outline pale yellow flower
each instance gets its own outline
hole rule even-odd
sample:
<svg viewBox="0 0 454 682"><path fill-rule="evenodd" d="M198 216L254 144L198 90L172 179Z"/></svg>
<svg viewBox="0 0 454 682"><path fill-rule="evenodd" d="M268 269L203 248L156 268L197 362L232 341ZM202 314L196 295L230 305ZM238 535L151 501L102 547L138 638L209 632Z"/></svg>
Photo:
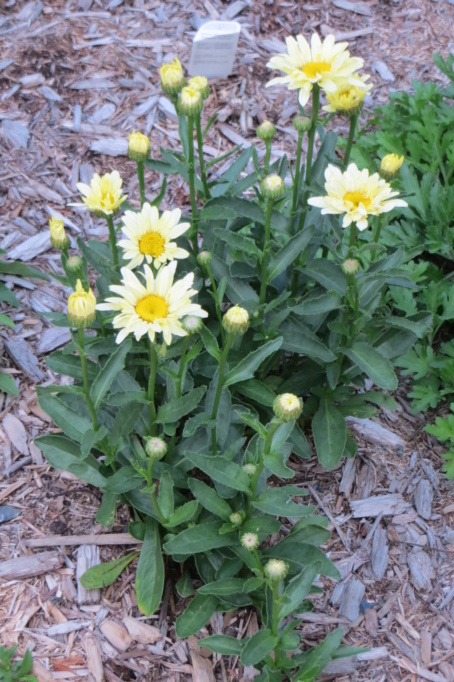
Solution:
<svg viewBox="0 0 454 682"><path fill-rule="evenodd" d="M172 336L186 336L187 332L183 329L181 318L190 315L203 318L209 316L200 306L190 300L198 292L191 288L195 274L191 273L174 283L174 277L177 264L173 262L160 268L155 277L148 265L144 265L143 276L145 283L144 285L129 268L122 268L123 285L111 285L110 290L118 296L107 298L104 303L98 304L97 309L118 312L113 321L113 327L120 330L116 340L119 344L131 333L138 341L146 334L153 343L158 332L163 334L164 341L168 346L172 341Z"/></svg>
<svg viewBox="0 0 454 682"><path fill-rule="evenodd" d="M96 313L95 314L96 299L90 287L87 293L84 289L80 280L78 278L75 291L68 297L68 319L71 326L77 328L84 328L89 326L94 321Z"/></svg>
<svg viewBox="0 0 454 682"><path fill-rule="evenodd" d="M384 156L381 161L380 168L380 175L387 180L392 179L398 175L404 161L404 155L400 156L394 153L392 153Z"/></svg>
<svg viewBox="0 0 454 682"><path fill-rule="evenodd" d="M321 197L313 197L308 200L309 204L322 209L322 214L344 214L342 228L348 227L353 221L361 232L368 227L368 215L376 216L390 211L398 207L407 207L407 202L401 199L392 199L400 193L392 190L391 186L376 173L370 176L368 169L360 170L352 162L344 172L332 165L328 166L325 172L325 189L328 195Z"/></svg>
<svg viewBox="0 0 454 682"><path fill-rule="evenodd" d="M247 310L236 305L227 310L222 319L222 325L227 332L236 335L243 335L247 330L249 326L249 314Z"/></svg>
<svg viewBox="0 0 454 682"><path fill-rule="evenodd" d="M83 204L71 204L77 206L84 206L94 212L105 216L114 214L122 203L126 200L127 195L122 194L122 180L118 171L114 171L111 173L107 173L102 176L96 173L93 176L89 185L82 183L78 183L77 187L83 196Z"/></svg>
<svg viewBox="0 0 454 682"><path fill-rule="evenodd" d="M129 261L128 267L133 269L144 262L152 264L157 268L168 261L189 257L189 252L177 246L174 240L189 229L190 223L180 223L181 209L175 209L171 211L166 211L160 216L157 208L145 202L140 212L126 211L123 217L124 225L122 229L127 238L119 241L119 246L124 249L124 258Z"/></svg>
<svg viewBox="0 0 454 682"><path fill-rule="evenodd" d="M180 61L178 59L174 59L173 61L167 64L163 64L160 69L161 86L165 94L172 95L177 94L184 86L186 81Z"/></svg>
<svg viewBox="0 0 454 682"><path fill-rule="evenodd" d="M371 77L366 75L361 77L363 84L362 86L352 84L347 80L339 85L335 92L326 92L326 98L329 104L322 107L325 111L332 112L336 112L342 114L354 114L358 112L362 106L365 96L372 89L373 85L365 82Z"/></svg>
<svg viewBox="0 0 454 682"><path fill-rule="evenodd" d="M148 158L150 147L150 142L149 138L145 135L137 131L134 131L129 134L128 155L131 159L140 162L142 162Z"/></svg>
<svg viewBox="0 0 454 682"><path fill-rule="evenodd" d="M314 33L311 38L311 44L300 34L296 38L286 37L287 53L282 53L271 58L267 65L268 68L279 70L285 73L285 76L276 77L267 83L267 87L276 84L286 84L290 90L299 89L299 103L304 107L308 102L312 88L316 84L327 93L334 93L341 82L347 80L351 84L361 87L362 82L354 73L363 66L363 60L359 58L352 58L347 50L348 42L336 43L334 35L328 35L322 43L318 35Z"/></svg>
<svg viewBox="0 0 454 682"><path fill-rule="evenodd" d="M50 236L50 240L53 248L59 249L63 249L69 247L69 239L65 232L63 220L55 218L53 215L49 220Z"/></svg>
<svg viewBox="0 0 454 682"><path fill-rule="evenodd" d="M203 99L201 91L196 87L187 85L182 89L179 97L178 106L181 113L188 116L192 116L198 114L202 110L203 104Z"/></svg>
<svg viewBox="0 0 454 682"><path fill-rule="evenodd" d="M188 86L193 87L200 91L204 100L210 95L210 89L207 78L204 76L196 76L191 78L188 82Z"/></svg>

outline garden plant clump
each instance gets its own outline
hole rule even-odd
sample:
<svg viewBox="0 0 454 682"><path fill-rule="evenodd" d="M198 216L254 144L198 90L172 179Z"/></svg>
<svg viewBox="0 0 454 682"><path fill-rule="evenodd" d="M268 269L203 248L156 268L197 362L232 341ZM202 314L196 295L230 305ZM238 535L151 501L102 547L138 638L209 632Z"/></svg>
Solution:
<svg viewBox="0 0 454 682"><path fill-rule="evenodd" d="M79 240L80 256L70 255L62 223L51 221L53 245L61 250L64 283L72 286L67 315L51 313L53 324L73 328L71 344L47 358L50 369L75 379L72 385L38 387L39 403L62 431L36 440L51 465L69 471L104 491L96 521L111 526L120 503L131 508L130 533L143 542L141 550L89 570L81 580L87 588L111 584L137 555L136 588L138 608L148 617L160 606L166 572L175 576L177 593L191 601L176 622L176 635L185 638L204 628L215 611L254 607L262 624L256 634L240 639L216 634L203 639L203 645L220 654L239 656L242 664L260 669L259 681L314 681L331 660L358 651L342 645L343 630L335 629L316 648L304 649L298 628L303 613L313 608L308 596L319 593L318 576L338 577L338 571L320 548L329 538L326 519L300 500L308 493L292 483L295 458L311 458L314 448L320 464L330 470L357 448L346 427L346 416L371 416L378 405L392 407L395 401L384 392L398 387L394 365L432 325L432 315L423 309L404 313L388 305L392 291L416 287L402 248L388 248L383 239L389 221L408 205L388 180L400 170L401 158L386 158L380 176L350 162L362 102L371 85L360 71L363 62L330 36L322 42L316 34L308 44L302 36L287 39L287 53L272 58L268 66L286 74L270 81L297 90L301 113L293 122L298 133L295 166L285 157L271 164L272 143L277 129L269 122L258 128L259 145L238 153L227 171L217 177L211 169L221 159L203 160L203 139L215 116L202 126L203 105L210 87L202 76L187 82L178 59L161 68L161 86L178 111L181 152L161 149L162 159L149 159L149 139L136 131L129 137L129 156L137 165L141 209L134 210L123 191L121 176L114 170L79 186L84 207L106 220L109 241ZM184 220L179 207L159 212L167 184L153 201L146 194L146 176L149 171L181 176L188 184L191 212ZM342 162L336 154L337 134L324 130L327 119L336 114L349 116L350 130ZM308 152L303 160L302 143L307 134ZM321 144L315 155L315 133Z"/></svg>

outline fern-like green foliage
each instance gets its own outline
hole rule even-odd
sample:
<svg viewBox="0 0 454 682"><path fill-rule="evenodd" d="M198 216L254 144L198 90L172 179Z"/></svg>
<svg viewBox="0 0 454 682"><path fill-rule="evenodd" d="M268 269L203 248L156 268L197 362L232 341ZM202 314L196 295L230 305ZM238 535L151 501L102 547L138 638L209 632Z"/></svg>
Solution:
<svg viewBox="0 0 454 682"><path fill-rule="evenodd" d="M445 461L443 468L448 479L454 478L454 403L450 403L450 407L451 413L444 417L437 417L434 424L428 426L424 429L429 433L437 437L441 442L445 443L448 448L447 452L443 454L443 458Z"/></svg>

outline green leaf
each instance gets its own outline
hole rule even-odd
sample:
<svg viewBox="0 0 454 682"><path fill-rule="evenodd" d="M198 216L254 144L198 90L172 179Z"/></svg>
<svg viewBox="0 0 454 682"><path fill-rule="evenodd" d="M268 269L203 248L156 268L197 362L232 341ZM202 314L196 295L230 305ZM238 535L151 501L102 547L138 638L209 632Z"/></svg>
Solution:
<svg viewBox="0 0 454 682"><path fill-rule="evenodd" d="M199 508L199 504L197 500L192 500L188 502L177 508L175 512L168 517L166 524L165 523L166 528L173 528L178 526L189 522L196 514Z"/></svg>
<svg viewBox="0 0 454 682"><path fill-rule="evenodd" d="M186 452L185 456L191 463L209 476L212 480L242 492L250 493L250 480L247 474L242 470L240 466L231 461L226 461L223 456L212 456L202 455L198 453Z"/></svg>
<svg viewBox="0 0 454 682"><path fill-rule="evenodd" d="M217 548L231 545L237 543L237 534L230 534L220 535L219 531L222 526L222 522L211 522L203 523L184 530L170 538L164 545L164 550L171 555L190 555L208 551Z"/></svg>
<svg viewBox="0 0 454 682"><path fill-rule="evenodd" d="M165 519L167 519L174 513L174 494L173 490L174 484L171 474L167 471L164 471L161 476L160 480L158 496L158 505Z"/></svg>
<svg viewBox="0 0 454 682"><path fill-rule="evenodd" d="M43 436L35 440L35 444L41 449L45 456L47 461L56 469L69 471L81 479L90 484L101 488L105 488L106 480L98 470L100 465L92 455L90 455L81 461L80 449L77 444L62 435L56 434Z"/></svg>
<svg viewBox="0 0 454 682"><path fill-rule="evenodd" d="M312 420L312 431L319 461L325 468L330 469L334 467L339 461L343 454L345 448L347 432L346 422L342 415L336 408L330 398L325 397L320 400L319 408Z"/></svg>
<svg viewBox="0 0 454 682"><path fill-rule="evenodd" d="M175 625L175 632L178 638L186 638L195 634L208 622L215 611L218 603L218 598L213 595L204 595L198 594L191 602L184 612L177 618Z"/></svg>
<svg viewBox="0 0 454 682"><path fill-rule="evenodd" d="M229 386L238 382L244 381L253 377L255 372L263 361L273 353L277 351L281 347L283 340L282 336L264 344L259 348L248 355L242 360L232 369L230 370L225 379L224 386Z"/></svg>
<svg viewBox="0 0 454 682"><path fill-rule="evenodd" d="M89 455L93 447L107 436L107 431L103 425L96 431L92 428L85 432L81 442L81 454L83 458Z"/></svg>
<svg viewBox="0 0 454 682"><path fill-rule="evenodd" d="M325 363L335 361L336 357L330 349L305 325L299 320L290 317L280 326L280 332L283 336L283 340L282 349L307 356L312 359L319 359Z"/></svg>
<svg viewBox="0 0 454 682"><path fill-rule="evenodd" d="M282 596L279 601L279 621L292 613L299 608L306 597L310 593L313 583L320 571L321 565L318 561L306 567L288 583Z"/></svg>
<svg viewBox="0 0 454 682"><path fill-rule="evenodd" d="M350 349L342 349L343 353L361 370L379 387L388 390L396 390L398 383L397 377L390 362L374 348L363 342L355 342Z"/></svg>
<svg viewBox="0 0 454 682"><path fill-rule="evenodd" d="M272 407L274 401L276 397L276 393L264 383L255 379L250 379L243 382L237 383L235 390L242 394L244 396L266 407Z"/></svg>
<svg viewBox="0 0 454 682"><path fill-rule="evenodd" d="M226 501L212 488L203 482L191 477L188 481L189 487L193 495L203 507L212 513L226 521L228 521L231 514L232 514L232 510Z"/></svg>
<svg viewBox="0 0 454 682"><path fill-rule="evenodd" d="M111 476L105 480L104 489L108 492L119 495L136 489L143 486L144 479L133 467L124 465Z"/></svg>
<svg viewBox="0 0 454 682"><path fill-rule="evenodd" d="M15 323L5 314L0 313L0 326L7 326L14 329L15 327Z"/></svg>
<svg viewBox="0 0 454 682"><path fill-rule="evenodd" d="M291 238L289 240L285 246L272 258L268 266L268 281L272 281L276 277L300 256L301 252L307 247L314 233L315 229L315 225L310 225Z"/></svg>
<svg viewBox="0 0 454 682"><path fill-rule="evenodd" d="M255 241L249 237L223 228L215 228L214 231L215 235L222 241L223 241L233 248L250 255L261 259L262 255L262 251L257 247Z"/></svg>
<svg viewBox="0 0 454 682"><path fill-rule="evenodd" d="M29 277L47 280L51 279L45 274L37 269L15 261L11 262L0 260L0 274L16 275L25 277Z"/></svg>
<svg viewBox="0 0 454 682"><path fill-rule="evenodd" d="M217 341L215 337L207 327L203 325L200 330L200 335L202 339L205 348L212 357L219 361L221 357L221 352Z"/></svg>
<svg viewBox="0 0 454 682"><path fill-rule="evenodd" d="M317 315L324 314L333 310L339 309L342 304L339 294L335 292L329 292L320 294L320 289L317 290L317 295L311 293L303 299L302 299L298 305L292 308L292 313L303 316L308 315Z"/></svg>
<svg viewBox="0 0 454 682"><path fill-rule="evenodd" d="M90 393L94 404L95 410L99 409L103 399L120 371L124 368L126 356L130 349L132 342L130 338L127 338L119 345L116 351L109 358L104 366L100 371L93 383Z"/></svg>
<svg viewBox="0 0 454 682"><path fill-rule="evenodd" d="M165 574L164 565L159 534L159 525L153 518L146 518L146 524L144 542L142 546L137 567L135 584L136 588L137 604L144 615L149 616L153 614L159 606L161 601L164 585Z"/></svg>
<svg viewBox="0 0 454 682"><path fill-rule="evenodd" d="M51 370L59 374L69 376L76 379L82 380L82 374L80 358L76 356L66 354L61 351L55 351L46 358L46 364ZM97 372L97 367L93 362L87 359L87 370L88 378L90 382L95 379Z"/></svg>
<svg viewBox="0 0 454 682"><path fill-rule="evenodd" d="M347 280L339 265L337 265L333 262L326 259L317 259L312 261L310 265L306 266L302 271L306 276L313 279L324 287L328 291L333 291L343 296L345 295L346 291Z"/></svg>
<svg viewBox="0 0 454 682"><path fill-rule="evenodd" d="M266 629L262 629L249 638L244 645L240 655L240 660L244 666L254 666L264 659L270 652L274 650L277 645L278 637L274 636L270 630Z"/></svg>
<svg viewBox="0 0 454 682"><path fill-rule="evenodd" d="M49 393L43 392L37 386L37 393L39 406L48 414L59 428L70 438L81 443L85 435L92 428L92 424L90 420L64 403L57 397ZM55 386L56 392L58 391L58 386Z"/></svg>
<svg viewBox="0 0 454 682"><path fill-rule="evenodd" d="M313 545L301 541L300 537L290 533L287 537L271 547L263 549L261 554L265 557L279 558L287 562L299 572L301 568L309 565L315 562L321 562L321 574L338 579L340 574L332 562L328 559L323 551Z"/></svg>
<svg viewBox="0 0 454 682"><path fill-rule="evenodd" d="M14 381L12 377L5 373L0 372L0 391L7 393L14 396L19 396L20 394L19 390L16 386Z"/></svg>
<svg viewBox="0 0 454 682"><path fill-rule="evenodd" d="M297 493L291 488L282 487L284 488L268 488L260 494L256 501L252 502L253 507L267 514L278 516L283 516L289 518L299 518L307 515L315 511L316 507L297 504L290 500L290 495L306 495L305 491L296 489Z"/></svg>
<svg viewBox="0 0 454 682"><path fill-rule="evenodd" d="M94 566L90 568L81 576L80 581L81 585L87 589L101 589L112 584L125 569L140 553L138 550L112 561Z"/></svg>
<svg viewBox="0 0 454 682"><path fill-rule="evenodd" d="M243 646L243 642L233 637L222 635L215 635L198 640L199 645L205 647L214 652L223 655L233 655L238 656L241 654Z"/></svg>
<svg viewBox="0 0 454 682"><path fill-rule="evenodd" d="M210 594L220 596L220 597L240 593L242 592L244 584L244 579L231 577L233 578L227 578L204 585L198 590L199 594Z"/></svg>
<svg viewBox="0 0 454 682"><path fill-rule="evenodd" d="M294 682L315 682L324 669L332 660L336 651L340 646L343 636L343 630L339 628L330 633L321 644L306 651L301 658L305 658L303 664L293 678Z"/></svg>
<svg viewBox="0 0 454 682"><path fill-rule="evenodd" d="M96 514L96 521L101 525L105 527L109 527L113 525L115 521L115 514L118 502L118 495L108 492L104 492L101 505L98 510Z"/></svg>
<svg viewBox="0 0 454 682"><path fill-rule="evenodd" d="M206 386L201 386L187 393L183 396L163 405L159 407L156 420L157 423L166 424L177 422L184 416L193 411L198 405L202 399L206 391Z"/></svg>

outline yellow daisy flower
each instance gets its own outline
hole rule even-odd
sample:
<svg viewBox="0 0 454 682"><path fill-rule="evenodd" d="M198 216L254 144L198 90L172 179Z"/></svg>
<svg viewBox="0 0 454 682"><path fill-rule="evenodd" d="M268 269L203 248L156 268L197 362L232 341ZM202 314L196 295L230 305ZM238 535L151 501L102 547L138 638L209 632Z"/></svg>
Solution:
<svg viewBox="0 0 454 682"><path fill-rule="evenodd" d="M114 171L111 173L107 173L102 176L96 173L93 176L89 185L82 183L77 183L77 188L83 196L83 204L71 204L77 206L84 206L98 214L106 216L114 214L122 203L126 200L127 195L122 194L122 179L118 171Z"/></svg>
<svg viewBox="0 0 454 682"><path fill-rule="evenodd" d="M307 202L311 205L322 209L322 214L344 214L342 227L346 229L353 221L361 232L368 227L368 215L376 216L390 211L397 207L407 207L408 203L401 199L392 199L400 193L392 190L391 186L376 173L370 176L367 169L359 170L353 162L343 173L340 169L332 165L328 166L325 172L325 188L327 196L310 198Z"/></svg>
<svg viewBox="0 0 454 682"><path fill-rule="evenodd" d="M104 303L98 304L97 310L119 311L113 320L113 328L122 330L117 335L116 343L121 343L130 333L138 340L148 333L149 339L154 342L156 333L162 333L165 342L168 346L172 340L172 335L186 337L187 333L183 328L181 319L188 315L204 318L209 314L190 299L198 292L192 288L194 273L188 274L180 280L174 283L174 277L177 263L173 262L161 268L155 277L148 265L144 266L143 274L145 281L145 286L129 268L122 268L123 285L111 285L110 290L118 296L105 299Z"/></svg>
<svg viewBox="0 0 454 682"><path fill-rule="evenodd" d="M271 58L267 65L268 68L279 70L285 73L285 76L276 77L267 83L267 87L276 84L286 84L290 90L299 89L299 102L303 108L307 103L314 84L318 84L326 93L331 93L336 91L340 82L347 80L352 85L357 85L361 88L362 82L354 73L363 66L364 61L360 58L352 58L347 50L348 42L335 43L335 37L331 34L326 37L322 43L318 34L314 33L311 38L311 45L301 34L294 38L290 36L286 38L287 53L282 53Z"/></svg>
<svg viewBox="0 0 454 682"><path fill-rule="evenodd" d="M124 226L122 230L128 239L119 240L119 246L124 249L124 258L129 261L128 267L133 269L144 262L152 264L157 268L168 261L189 257L189 252L177 246L174 240L189 229L191 223L180 223L181 210L164 211L160 218L158 209L145 202L140 213L126 211L123 217Z"/></svg>
<svg viewBox="0 0 454 682"><path fill-rule="evenodd" d="M353 85L347 80L339 84L335 92L326 92L326 98L329 103L321 108L326 111L349 115L354 114L359 111L362 106L365 96L372 89L373 85L365 83L370 77L368 74L360 78L363 84L361 86Z"/></svg>

